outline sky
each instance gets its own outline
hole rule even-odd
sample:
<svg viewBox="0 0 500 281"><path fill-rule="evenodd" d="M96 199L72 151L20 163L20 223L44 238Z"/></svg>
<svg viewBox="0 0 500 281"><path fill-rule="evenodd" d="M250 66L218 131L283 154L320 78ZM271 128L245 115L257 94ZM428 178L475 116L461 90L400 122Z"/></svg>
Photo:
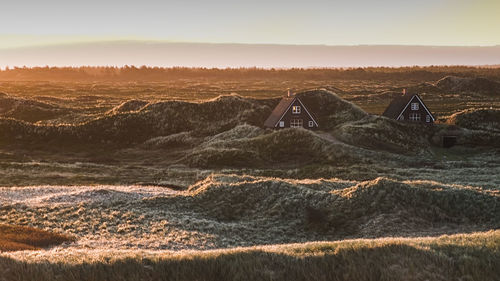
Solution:
<svg viewBox="0 0 500 281"><path fill-rule="evenodd" d="M500 0L423 0L415 1L393 0L311 0L307 1L263 0L244 1L230 0L168 0L164 1L154 0L88 0L84 1L64 0L0 0L0 49L103 41L126 40L173 42L193 42L271 44L324 45L420 45L443 46L487 46L500 45Z"/></svg>

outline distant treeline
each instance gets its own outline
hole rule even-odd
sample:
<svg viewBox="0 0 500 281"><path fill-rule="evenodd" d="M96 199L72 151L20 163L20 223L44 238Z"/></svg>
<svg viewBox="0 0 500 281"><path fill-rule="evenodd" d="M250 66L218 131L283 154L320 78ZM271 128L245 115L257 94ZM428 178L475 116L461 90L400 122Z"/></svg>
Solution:
<svg viewBox="0 0 500 281"><path fill-rule="evenodd" d="M306 80L358 79L368 79L387 80L391 79L431 81L436 80L448 75L463 76L481 76L500 81L500 67L437 66L421 67L402 67L398 68L382 67L356 68L297 68L285 69L243 68L229 68L225 69L215 68L199 68L177 67L168 68L143 66L139 67L132 66L116 67L95 67L91 66L73 67L50 67L35 67L31 68L23 67L8 68L0 71L0 81L113 81L117 82L124 81L135 81L156 82L186 79L193 79L238 80L253 79Z"/></svg>

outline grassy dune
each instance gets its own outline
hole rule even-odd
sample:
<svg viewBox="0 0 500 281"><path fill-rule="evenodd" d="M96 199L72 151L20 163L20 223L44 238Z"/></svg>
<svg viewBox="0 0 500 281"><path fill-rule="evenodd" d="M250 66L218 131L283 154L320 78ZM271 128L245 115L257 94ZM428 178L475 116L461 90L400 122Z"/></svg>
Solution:
<svg viewBox="0 0 500 281"><path fill-rule="evenodd" d="M335 179L318 179L300 180L236 175L216 174L198 182L185 191L177 191L162 187L152 186L44 186L0 188L0 198L4 205L0 210L0 220L13 224L34 226L76 236L78 240L66 246L76 250L83 249L101 249L198 250L328 240L398 236L414 237L490 230L500 228L500 199L497 191L478 187L447 184L433 181L400 181L381 177L367 181L355 181Z"/></svg>
<svg viewBox="0 0 500 281"><path fill-rule="evenodd" d="M500 274L498 263L500 259L500 231L444 236L434 238L396 238L349 240L338 242L316 242L300 244L277 245L196 252L148 252L144 251L128 252L63 252L32 255L24 253L7 254L0 255L0 272L4 272L0 280L28 280L47 281L62 280L66 281L79 280L97 281L108 280L273 280L470 280L495 280Z"/></svg>
<svg viewBox="0 0 500 281"><path fill-rule="evenodd" d="M66 235L54 233L30 227L0 224L0 251L36 250L41 248L55 245L67 242L74 241L74 238Z"/></svg>
<svg viewBox="0 0 500 281"><path fill-rule="evenodd" d="M449 118L448 122L455 125L473 130L479 130L492 131L500 133L500 110L490 109L486 109L471 109L462 111L454 114Z"/></svg>

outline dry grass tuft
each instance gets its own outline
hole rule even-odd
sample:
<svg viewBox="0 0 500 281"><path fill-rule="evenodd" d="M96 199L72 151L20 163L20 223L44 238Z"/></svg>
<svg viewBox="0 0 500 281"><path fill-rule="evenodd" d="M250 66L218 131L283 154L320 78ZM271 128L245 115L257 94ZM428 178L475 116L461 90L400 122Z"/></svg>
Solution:
<svg viewBox="0 0 500 281"><path fill-rule="evenodd" d="M30 227L0 224L0 251L36 250L45 247L56 245L66 242L74 241L74 238L70 236L50 232Z"/></svg>

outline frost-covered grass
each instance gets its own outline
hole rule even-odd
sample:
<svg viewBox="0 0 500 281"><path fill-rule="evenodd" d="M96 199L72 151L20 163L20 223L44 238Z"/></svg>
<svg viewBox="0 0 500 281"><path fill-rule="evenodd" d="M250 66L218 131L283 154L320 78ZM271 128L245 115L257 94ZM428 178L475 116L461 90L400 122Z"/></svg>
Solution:
<svg viewBox="0 0 500 281"><path fill-rule="evenodd" d="M405 236L431 235L494 229L500 226L500 201L498 191L465 185L449 184L433 181L401 181L385 178L363 181L333 179L305 179L301 180L237 175L215 174L181 191L155 186L41 186L0 188L0 220L11 224L37 227L43 229L72 235L78 238L76 242L58 247L72 249L144 249L157 250L208 249L325 240L335 240L364 237Z"/></svg>

